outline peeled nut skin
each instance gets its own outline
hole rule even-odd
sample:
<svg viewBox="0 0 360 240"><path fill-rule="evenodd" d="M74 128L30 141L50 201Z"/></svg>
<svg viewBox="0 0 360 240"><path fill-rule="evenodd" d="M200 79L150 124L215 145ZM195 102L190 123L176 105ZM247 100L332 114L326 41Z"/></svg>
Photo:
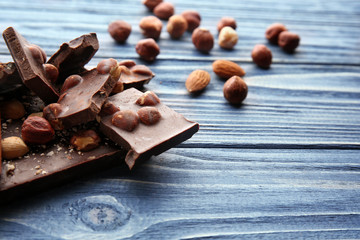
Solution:
<svg viewBox="0 0 360 240"><path fill-rule="evenodd" d="M159 38L161 34L163 24L162 23L160 19L154 16L147 16L142 18L139 24L140 29L141 27L142 33L146 38L152 38L155 40Z"/></svg>
<svg viewBox="0 0 360 240"><path fill-rule="evenodd" d="M138 110L137 113L141 122L146 125L153 125L157 123L161 119L161 115L157 108L155 107L147 106L149 107L143 107Z"/></svg>
<svg viewBox="0 0 360 240"><path fill-rule="evenodd" d="M138 126L139 122L139 117L137 113L130 110L124 110L122 111L120 110L113 115L112 120L112 124L117 127L126 131L130 132L132 131Z"/></svg>
<svg viewBox="0 0 360 240"><path fill-rule="evenodd" d="M278 39L278 44L284 51L289 53L293 53L298 46L300 42L300 38L299 35L296 34L288 31L283 31L285 32L281 32Z"/></svg>
<svg viewBox="0 0 360 240"><path fill-rule="evenodd" d="M92 150L98 147L100 143L101 139L97 133L93 130L85 130L77 132L71 137L70 142L70 144L79 151L83 151L83 152Z"/></svg>
<svg viewBox="0 0 360 240"><path fill-rule="evenodd" d="M154 106L161 102L160 101L159 97L153 92L151 91L147 91L137 99L136 104L140 105L141 106Z"/></svg>
<svg viewBox="0 0 360 240"><path fill-rule="evenodd" d="M233 76L225 82L223 89L223 93L225 98L228 102L232 104L237 105L241 104L246 97L248 92L248 88L245 82L238 76Z"/></svg>
<svg viewBox="0 0 360 240"><path fill-rule="evenodd" d="M175 11L174 6L172 3L168 2L163 2L159 4L153 9L153 13L159 18L163 20L167 20L173 15Z"/></svg>
<svg viewBox="0 0 360 240"><path fill-rule="evenodd" d="M246 73L239 65L234 62L226 60L215 60L212 65L214 73L220 77L221 78L227 79L235 75L241 77L245 75Z"/></svg>
<svg viewBox="0 0 360 240"><path fill-rule="evenodd" d="M201 17L199 13L197 11L193 10L186 10L181 14L186 20L188 24L188 26L187 31L192 32L198 27L200 26L201 21Z"/></svg>
<svg viewBox="0 0 360 240"><path fill-rule="evenodd" d="M222 17L220 21L218 22L217 29L219 33L223 27L228 26L234 29L235 31L237 27L236 20L234 18L230 17Z"/></svg>
<svg viewBox="0 0 360 240"><path fill-rule="evenodd" d="M287 29L284 24L278 23L272 23L266 30L265 34L266 40L267 38L269 42L276 45L278 44L278 38L280 33L284 31L287 31Z"/></svg>
<svg viewBox="0 0 360 240"><path fill-rule="evenodd" d="M45 118L36 116L29 116L23 123L21 129L21 134L22 138L26 143L31 144L39 144L39 145L48 143L49 142L54 139L55 134L54 130L50 124Z"/></svg>
<svg viewBox="0 0 360 240"><path fill-rule="evenodd" d="M154 8L162 2L164 1L162 0L143 0L142 3L147 7L149 11L153 11Z"/></svg>
<svg viewBox="0 0 360 240"><path fill-rule="evenodd" d="M193 31L192 36L192 41L194 45L200 52L207 53L213 48L214 42L214 38L212 34L211 34L209 30L202 28L197 28Z"/></svg>
<svg viewBox="0 0 360 240"><path fill-rule="evenodd" d="M252 51L251 55L254 63L261 68L268 69L270 66L272 62L272 55L271 50L264 45L262 44L257 44Z"/></svg>
<svg viewBox="0 0 360 240"><path fill-rule="evenodd" d="M187 30L188 26L186 19L183 16L179 15L174 15L169 18L167 26L167 30L171 37L171 38L176 39L180 38L184 33Z"/></svg>
<svg viewBox="0 0 360 240"><path fill-rule="evenodd" d="M132 28L130 24L122 20L116 20L118 21L111 22L108 27L108 31L111 36L116 42L123 43L127 40L131 32Z"/></svg>
<svg viewBox="0 0 360 240"><path fill-rule="evenodd" d="M203 70L195 70L189 75L185 83L185 85L189 93L199 92L205 89L210 82L211 78L210 74L207 72Z"/></svg>
<svg viewBox="0 0 360 240"><path fill-rule="evenodd" d="M152 38L148 38L146 39L140 40L137 44L135 48L139 56L146 61L148 61L150 62L155 60L157 56L160 52L160 49L157 43Z"/></svg>
<svg viewBox="0 0 360 240"><path fill-rule="evenodd" d="M0 106L1 117L4 119L10 119L14 120L22 118L25 114L26 112L24 106L20 101L16 99L11 99L13 100L6 101L1 103Z"/></svg>
<svg viewBox="0 0 360 240"><path fill-rule="evenodd" d="M16 136L11 136L13 137L8 137L1 140L2 151L2 155L3 159L13 159L21 157L25 155L29 150L28 146L27 146L21 138Z"/></svg>
<svg viewBox="0 0 360 240"><path fill-rule="evenodd" d="M238 40L238 36L236 32L232 27L226 26L222 28L219 34L219 46L225 49L231 49L237 44Z"/></svg>

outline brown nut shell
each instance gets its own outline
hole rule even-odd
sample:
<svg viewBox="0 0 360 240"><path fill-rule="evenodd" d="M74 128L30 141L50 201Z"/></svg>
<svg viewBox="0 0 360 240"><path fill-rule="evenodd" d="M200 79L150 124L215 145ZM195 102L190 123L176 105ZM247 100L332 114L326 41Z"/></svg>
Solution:
<svg viewBox="0 0 360 240"><path fill-rule="evenodd" d="M210 83L211 77L209 73L203 70L195 70L189 75L185 83L185 85L187 89L190 93L197 92L204 90L209 83Z"/></svg>
<svg viewBox="0 0 360 240"><path fill-rule="evenodd" d="M248 92L248 88L244 80L238 76L233 76L225 82L223 89L223 93L225 98L229 103L237 105L237 104L241 104L246 97Z"/></svg>
<svg viewBox="0 0 360 240"><path fill-rule="evenodd" d="M218 75L219 77L224 78L229 78L235 75L241 77L245 75L245 71L239 65L234 62L226 60L215 60L212 65L214 73Z"/></svg>

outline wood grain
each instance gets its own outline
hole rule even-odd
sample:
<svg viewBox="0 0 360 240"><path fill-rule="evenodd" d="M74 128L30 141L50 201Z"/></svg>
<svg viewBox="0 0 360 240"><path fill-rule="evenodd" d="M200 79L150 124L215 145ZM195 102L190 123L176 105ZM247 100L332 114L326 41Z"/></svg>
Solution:
<svg viewBox="0 0 360 240"><path fill-rule="evenodd" d="M157 75L144 89L155 91L163 102L189 119L200 123L200 131L183 144L149 160L135 171L129 171L125 165L89 176L31 197L0 207L0 239L360 239L360 233L360 46L360 1L332 0L275 1L265 0L243 1L207 1L173 0L177 13L190 9L198 10L202 17L202 26L208 28L217 38L216 23L223 15L237 18L239 41L233 51L222 50L217 44L208 56L200 53L193 47L189 33L177 41L171 40L164 27L159 43L161 50L158 60L151 64L139 60L133 47L142 37L138 24L141 18L150 14L139 1L128 0L116 1L24 1L0 1L0 30L12 25L31 42L40 45L50 57L61 44L85 33L96 32L100 42L100 49L88 66L93 67L102 59L112 57L118 60L129 59L149 66ZM217 59L227 59L239 63L246 71L244 79L249 87L249 95L240 108L227 104L222 94L223 81L212 72L211 63ZM301 36L301 43L295 54L286 54L278 47L267 43L264 37L265 27L274 22L281 22ZM211 73L211 82L201 95L188 95L184 84L188 75L195 69L202 69ZM116 44L107 33L107 24L116 19L123 19L132 25L133 31L125 45ZM273 51L273 64L269 70L259 69L252 63L250 53L256 43L263 43ZM11 61L11 57L2 39L0 45L0 62Z"/></svg>

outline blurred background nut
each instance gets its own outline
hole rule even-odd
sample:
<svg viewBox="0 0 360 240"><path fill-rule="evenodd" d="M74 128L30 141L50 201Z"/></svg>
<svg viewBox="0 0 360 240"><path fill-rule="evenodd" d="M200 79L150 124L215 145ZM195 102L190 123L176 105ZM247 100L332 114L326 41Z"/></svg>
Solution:
<svg viewBox="0 0 360 240"><path fill-rule="evenodd" d="M278 23L272 23L266 30L265 34L266 40L267 38L269 42L276 45L278 44L278 37L281 32L286 31L287 31L287 29L284 24Z"/></svg>
<svg viewBox="0 0 360 240"><path fill-rule="evenodd" d="M208 29L202 28L197 28L193 31L192 36L192 41L194 45L198 50L202 52L207 53L213 48L214 42L214 38L213 36Z"/></svg>
<svg viewBox="0 0 360 240"><path fill-rule="evenodd" d="M135 47L136 51L141 58L147 61L154 61L159 53L160 53L160 49L157 43L152 38L148 38L146 39L140 40Z"/></svg>
<svg viewBox="0 0 360 240"><path fill-rule="evenodd" d="M142 3L147 7L149 11L153 11L154 8L162 2L164 1L162 0L143 0Z"/></svg>
<svg viewBox="0 0 360 240"><path fill-rule="evenodd" d="M246 84L243 80L243 79L238 76L233 76L225 82L223 89L223 93L225 98L229 103L237 105L242 103L243 101L246 97L248 92L248 88Z"/></svg>
<svg viewBox="0 0 360 240"><path fill-rule="evenodd" d="M200 26L201 21L201 17L199 13L197 11L193 10L186 10L181 14L186 20L188 24L188 26L187 31L192 32L198 27Z"/></svg>
<svg viewBox="0 0 360 240"><path fill-rule="evenodd" d="M130 34L132 29L130 24L126 22L121 20L116 20L118 21L111 22L108 27L108 31L112 38L116 41L120 43L124 43L126 41Z"/></svg>
<svg viewBox="0 0 360 240"><path fill-rule="evenodd" d="M167 2L163 2L159 4L154 8L153 13L159 18L163 20L167 20L173 15L175 11L174 6L172 3Z"/></svg>
<svg viewBox="0 0 360 240"><path fill-rule="evenodd" d="M55 131L54 130L50 124L45 118L37 116L29 116L23 123L21 129L21 134L22 138L26 143L31 144L39 144L39 145L48 143L49 142L53 139L55 135Z"/></svg>
<svg viewBox="0 0 360 240"><path fill-rule="evenodd" d="M219 22L218 21L217 28L218 32L220 32L223 27L228 26L234 29L235 31L237 27L236 20L234 18L230 17L222 17Z"/></svg>
<svg viewBox="0 0 360 240"><path fill-rule="evenodd" d="M2 152L2 157L5 159L12 159L21 157L25 155L29 150L29 149L22 139L21 138L16 136L11 136L13 137L8 137L1 140Z"/></svg>
<svg viewBox="0 0 360 240"><path fill-rule="evenodd" d="M91 130L85 130L77 132L72 136L70 140L70 144L79 151L89 151L94 149L98 147L100 143L101 139L97 133L93 130L89 129Z"/></svg>
<svg viewBox="0 0 360 240"><path fill-rule="evenodd" d="M293 53L298 46L300 41L300 39L299 35L296 34L291 32L285 31L284 31L279 34L278 43L278 45L285 51L289 53Z"/></svg>
<svg viewBox="0 0 360 240"><path fill-rule="evenodd" d="M181 15L174 15L170 17L168 22L167 25L167 30L171 37L171 38L176 39L180 38L184 33L187 30L188 26L186 19Z"/></svg>
<svg viewBox="0 0 360 240"><path fill-rule="evenodd" d="M210 82L211 78L210 74L207 72L203 70L195 70L189 75L185 83L185 85L189 93L199 92L205 89Z"/></svg>
<svg viewBox="0 0 360 240"><path fill-rule="evenodd" d="M155 39L155 40L159 38L161 33L162 27L163 26L161 20L158 18L154 16L146 16L148 17L143 17L140 22L139 25L142 31L142 34L147 38L151 38Z"/></svg>
<svg viewBox="0 0 360 240"><path fill-rule="evenodd" d="M235 30L232 28L228 26L226 26L222 28L219 34L219 46L225 49L231 49L236 45L238 40L238 36Z"/></svg>
<svg viewBox="0 0 360 240"><path fill-rule="evenodd" d="M20 101L16 99L12 99L12 100L2 102L0 105L0 109L1 115L3 119L13 119L13 120L22 118L25 114L26 113L25 109L23 105Z"/></svg>
<svg viewBox="0 0 360 240"><path fill-rule="evenodd" d="M272 62L272 55L271 50L264 45L262 44L257 44L252 51L251 55L254 63L258 66L265 69L269 68Z"/></svg>

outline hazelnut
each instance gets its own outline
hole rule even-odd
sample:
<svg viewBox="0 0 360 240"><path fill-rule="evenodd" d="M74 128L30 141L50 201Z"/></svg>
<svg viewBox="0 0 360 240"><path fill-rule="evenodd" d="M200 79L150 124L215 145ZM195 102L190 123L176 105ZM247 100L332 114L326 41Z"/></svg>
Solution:
<svg viewBox="0 0 360 240"><path fill-rule="evenodd" d="M278 23L273 23L266 29L265 36L268 40L270 43L274 44L278 44L278 37L281 32L286 31L287 31L287 29L284 24Z"/></svg>
<svg viewBox="0 0 360 240"><path fill-rule="evenodd" d="M70 76L65 80L61 89L60 92L62 95L65 92L69 89L74 87L83 81L83 78L79 75L72 75Z"/></svg>
<svg viewBox="0 0 360 240"><path fill-rule="evenodd" d="M300 41L300 39L299 35L296 34L291 32L285 31L284 31L279 34L278 43L278 45L285 51L289 53L293 53L298 46Z"/></svg>
<svg viewBox="0 0 360 240"><path fill-rule="evenodd" d="M98 134L93 130L83 130L78 132L77 132L72 136L70 140L70 144L74 147L79 151L89 151L94 149L98 147L101 140Z"/></svg>
<svg viewBox="0 0 360 240"><path fill-rule="evenodd" d="M149 10L149 11L153 11L154 8L162 2L164 1L162 0L143 0L142 4L143 3Z"/></svg>
<svg viewBox="0 0 360 240"><path fill-rule="evenodd" d="M117 61L115 59L111 58L107 59L105 59L100 61L97 66L97 71L102 74L105 74L110 73L113 68L117 67Z"/></svg>
<svg viewBox="0 0 360 240"><path fill-rule="evenodd" d="M201 22L201 18L200 14L196 11L192 10L188 10L186 11L185 11L181 14L186 20L188 24L188 26L187 31L192 32L198 27L199 27Z"/></svg>
<svg viewBox="0 0 360 240"><path fill-rule="evenodd" d="M228 26L234 29L234 31L237 27L236 20L234 18L230 17L222 17L220 21L218 22L217 27L218 32L220 32L223 27Z"/></svg>
<svg viewBox="0 0 360 240"><path fill-rule="evenodd" d="M21 132L22 139L27 143L32 144L39 144L39 145L48 143L49 142L54 139L55 132L51 125L50 124L45 118L37 116L29 116L23 123L22 125Z"/></svg>
<svg viewBox="0 0 360 240"><path fill-rule="evenodd" d="M167 30L171 37L171 38L176 39L180 38L184 33L187 29L188 25L186 20L183 16L179 15L174 15L170 17L167 26Z"/></svg>
<svg viewBox="0 0 360 240"><path fill-rule="evenodd" d="M27 47L27 48L31 54L34 59L39 63L43 64L45 63L47 58L46 54L44 50L38 46L33 44L32 44L28 46Z"/></svg>
<svg viewBox="0 0 360 240"><path fill-rule="evenodd" d="M51 64L45 64L43 65L45 72L46 76L52 83L56 83L59 75L59 71L58 71L57 67Z"/></svg>
<svg viewBox="0 0 360 240"><path fill-rule="evenodd" d="M119 66L124 66L128 68L130 68L136 65L136 63L132 60L123 60L119 62L118 63Z"/></svg>
<svg viewBox="0 0 360 240"><path fill-rule="evenodd" d="M21 138L16 136L11 136L13 137L8 137L1 140L2 153L2 157L5 159L13 159L21 157L25 155L29 150L28 146L27 146Z"/></svg>
<svg viewBox="0 0 360 240"><path fill-rule="evenodd" d="M135 103L141 106L154 106L160 103L160 99L158 97L154 92L150 91L147 91L139 97Z"/></svg>
<svg viewBox="0 0 360 240"><path fill-rule="evenodd" d="M141 75L151 76L155 76L153 72L148 67L144 65L137 65L133 67L132 66L131 70L133 73Z"/></svg>
<svg viewBox="0 0 360 240"><path fill-rule="evenodd" d="M114 94L119 93L123 91L124 91L124 85L121 81L117 81L114 87L115 88L113 88L111 93Z"/></svg>
<svg viewBox="0 0 360 240"><path fill-rule="evenodd" d="M271 50L264 45L262 44L257 44L252 51L251 55L254 63L258 65L260 67L265 69L269 68L272 62L272 55Z"/></svg>
<svg viewBox="0 0 360 240"><path fill-rule="evenodd" d="M248 88L246 84L243 80L243 79L238 76L233 76L226 81L223 88L223 93L225 98L229 103L234 104L241 104L244 99L246 98L248 90Z"/></svg>
<svg viewBox="0 0 360 240"><path fill-rule="evenodd" d="M140 57L146 61L154 61L159 53L160 53L160 49L157 43L152 38L148 38L146 39L140 40L137 44L135 48L136 48L136 52L138 53Z"/></svg>
<svg viewBox="0 0 360 240"><path fill-rule="evenodd" d="M139 123L139 118L138 114L130 110L120 110L113 115L112 120L112 124L117 127L126 131L132 132L130 131L132 131L136 128Z"/></svg>
<svg viewBox="0 0 360 240"><path fill-rule="evenodd" d="M163 2L159 4L153 9L153 13L159 18L163 20L167 20L173 15L175 11L174 9L174 5L171 3L167 2Z"/></svg>
<svg viewBox="0 0 360 240"><path fill-rule="evenodd" d="M126 22L121 20L116 20L118 21L111 22L108 27L108 31L112 38L116 41L120 43L124 43L126 41L130 34L132 29L130 24Z"/></svg>
<svg viewBox="0 0 360 240"><path fill-rule="evenodd" d="M102 106L100 113L100 116L104 116L111 115L121 110L120 109L119 107L114 105L113 103L109 102L105 102Z"/></svg>
<svg viewBox="0 0 360 240"><path fill-rule="evenodd" d="M211 34L209 30L202 28L197 28L193 31L192 36L192 41L195 47L200 51L206 53L210 51L213 47L214 43L214 38L212 34Z"/></svg>
<svg viewBox="0 0 360 240"><path fill-rule="evenodd" d="M9 119L13 119L13 120L22 118L25 114L26 113L25 110L24 106L20 101L16 99L11 99L13 100L6 101L1 103L0 108L0 110L2 118Z"/></svg>
<svg viewBox="0 0 360 240"><path fill-rule="evenodd" d="M160 119L161 118L161 114L160 113L156 107L141 107L137 112L138 115L141 122L146 125L153 125L157 123Z"/></svg>
<svg viewBox="0 0 360 240"><path fill-rule="evenodd" d="M204 90L209 83L210 83L211 77L209 73L203 70L195 70L189 75L185 83L185 85L187 89L190 93L197 92Z"/></svg>
<svg viewBox="0 0 360 240"><path fill-rule="evenodd" d="M143 17L140 22L139 25L142 31L142 34L147 38L151 38L155 39L155 40L159 38L162 30L162 23L160 19L154 16L146 16L148 17Z"/></svg>
<svg viewBox="0 0 360 240"><path fill-rule="evenodd" d="M43 110L43 117L48 120L52 127L56 130L63 130L64 127L63 126L61 120L58 119L58 117L62 111L62 106L58 103L54 103L47 105Z"/></svg>
<svg viewBox="0 0 360 240"><path fill-rule="evenodd" d="M238 36L236 32L232 27L226 26L222 28L219 34L219 46L225 49L232 49L236 44L238 40Z"/></svg>

